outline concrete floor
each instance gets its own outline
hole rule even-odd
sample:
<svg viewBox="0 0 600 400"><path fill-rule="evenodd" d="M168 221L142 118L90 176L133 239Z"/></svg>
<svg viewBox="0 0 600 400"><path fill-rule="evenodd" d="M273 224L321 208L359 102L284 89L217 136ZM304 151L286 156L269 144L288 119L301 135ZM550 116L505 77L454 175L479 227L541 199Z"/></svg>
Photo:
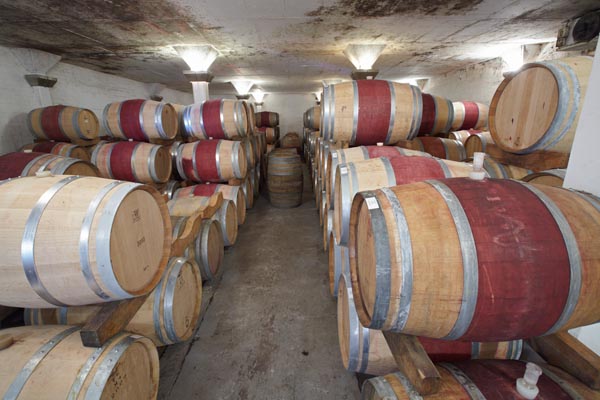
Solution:
<svg viewBox="0 0 600 400"><path fill-rule="evenodd" d="M328 293L327 256L322 250L322 236L312 194L306 191L309 186L305 179L304 204L296 209L278 209L270 206L264 194L257 200L240 231L237 243L226 251L223 278L214 291L214 295L193 342L182 351L182 367L178 376L171 371L171 380L167 383L161 378L161 399L206 399L215 400L238 399L316 400L321 399L359 399L358 383L354 374L344 370L341 361L337 337L336 302Z"/></svg>

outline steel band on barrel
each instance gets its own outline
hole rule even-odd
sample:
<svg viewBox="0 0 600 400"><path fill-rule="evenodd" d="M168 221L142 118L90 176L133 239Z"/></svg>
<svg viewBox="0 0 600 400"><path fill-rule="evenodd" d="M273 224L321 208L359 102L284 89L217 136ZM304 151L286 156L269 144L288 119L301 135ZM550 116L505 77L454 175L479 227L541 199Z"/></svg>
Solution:
<svg viewBox="0 0 600 400"><path fill-rule="evenodd" d="M445 363L436 364L442 367L448 371L461 385L470 397L473 400L486 400L485 396L481 392L472 380L461 370L453 364Z"/></svg>

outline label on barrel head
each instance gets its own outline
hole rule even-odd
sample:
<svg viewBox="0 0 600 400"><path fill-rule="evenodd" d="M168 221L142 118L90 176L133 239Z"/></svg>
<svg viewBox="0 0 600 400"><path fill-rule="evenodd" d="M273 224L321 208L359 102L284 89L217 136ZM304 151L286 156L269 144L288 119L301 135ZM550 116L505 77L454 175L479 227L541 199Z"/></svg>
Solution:
<svg viewBox="0 0 600 400"><path fill-rule="evenodd" d="M379 207L377 200L375 197L368 197L364 199L366 200L365 201L369 210L376 209L380 208Z"/></svg>
<svg viewBox="0 0 600 400"><path fill-rule="evenodd" d="M340 167L340 173L342 174L346 174L348 173L348 169L345 167Z"/></svg>
<svg viewBox="0 0 600 400"><path fill-rule="evenodd" d="M337 158L338 157L337 153L332 153L332 158Z"/></svg>

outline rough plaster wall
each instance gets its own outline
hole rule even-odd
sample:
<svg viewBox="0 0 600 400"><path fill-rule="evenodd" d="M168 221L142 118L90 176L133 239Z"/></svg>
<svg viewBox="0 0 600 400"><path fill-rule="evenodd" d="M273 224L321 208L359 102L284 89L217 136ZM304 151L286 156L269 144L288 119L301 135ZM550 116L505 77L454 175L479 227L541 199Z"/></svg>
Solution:
<svg viewBox="0 0 600 400"><path fill-rule="evenodd" d="M496 89L503 79L502 73L503 61L499 58L485 62L471 65L466 68L430 78L422 91L447 98L453 101L476 101L489 105Z"/></svg>
<svg viewBox="0 0 600 400"><path fill-rule="evenodd" d="M111 102L135 98L144 98L148 99L152 91L149 85L128 79L102 73L64 63L59 63L49 71L48 75L58 79L56 85L49 90L54 104L73 105L91 109L100 118L105 105ZM37 106L33 90L24 79L25 71L15 58L8 48L0 46L0 89L3 94L0 98L0 155L15 150L33 140L26 124L26 116L29 111ZM164 97L163 101L184 104L189 104L193 102L191 94L168 89L164 89L158 93Z"/></svg>

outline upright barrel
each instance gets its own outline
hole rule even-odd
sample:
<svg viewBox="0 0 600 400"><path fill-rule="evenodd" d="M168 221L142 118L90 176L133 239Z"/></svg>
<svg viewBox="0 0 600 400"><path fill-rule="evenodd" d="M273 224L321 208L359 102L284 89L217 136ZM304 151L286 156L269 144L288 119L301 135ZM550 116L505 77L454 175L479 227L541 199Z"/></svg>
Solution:
<svg viewBox="0 0 600 400"><path fill-rule="evenodd" d="M153 341L156 346L163 346L181 342L191 338L199 319L202 296L202 282L199 268L192 261L185 258L172 258L167 266L163 278L133 317L124 330L147 337ZM100 310L100 306L87 306L85 307L65 307L57 309L26 309L24 315L25 323L29 325L47 325L51 324L72 325L83 325Z"/></svg>
<svg viewBox="0 0 600 400"><path fill-rule="evenodd" d="M221 184L208 183L206 184L196 185L190 186L177 190L174 198L201 196L207 196L209 197L218 192L222 192L224 200L225 199L233 201L237 209L238 222L240 225L244 223L246 218L246 199L241 186L237 186Z"/></svg>
<svg viewBox="0 0 600 400"><path fill-rule="evenodd" d="M159 362L157 350L150 339L124 332L117 334L101 347L95 348L82 346L79 327L60 326L30 326L4 329L1 334L12 338L13 344L0 351L0 395L5 399L79 399L87 398L127 400L131 399L150 400L157 398L159 379Z"/></svg>
<svg viewBox="0 0 600 400"><path fill-rule="evenodd" d="M231 139L237 136L245 137L248 133L248 120L243 101L221 99L203 101L201 104L194 104L187 106L183 112L184 129L187 137L201 139Z"/></svg>
<svg viewBox="0 0 600 400"><path fill-rule="evenodd" d="M279 114L275 112L267 111L263 111L255 113L256 126L260 128L261 127L275 127L279 125Z"/></svg>
<svg viewBox="0 0 600 400"><path fill-rule="evenodd" d="M170 153L167 147L140 142L103 142L98 144L93 151L91 158L92 163L97 166L102 177L144 183L164 183L168 181L171 176L171 172L172 166Z"/></svg>
<svg viewBox="0 0 600 400"><path fill-rule="evenodd" d="M599 301L600 263L600 201L591 195L544 185L534 185L506 179L487 179L480 181L464 178L429 181L358 193L354 199L350 224L350 263L355 301L360 320L366 327L450 340L498 341L540 336L589 324L600 319Z"/></svg>
<svg viewBox="0 0 600 400"><path fill-rule="evenodd" d="M321 112L321 106L315 106L310 108L305 112L304 117L304 127L305 127L311 130L316 131L320 130Z"/></svg>
<svg viewBox="0 0 600 400"><path fill-rule="evenodd" d="M244 149L239 142L223 140L203 140L192 143L188 143L180 145L177 150L177 170L179 175L184 179L195 182L221 182L233 179L243 179L247 173L247 162Z"/></svg>
<svg viewBox="0 0 600 400"><path fill-rule="evenodd" d="M438 159L431 157L395 157L391 158L381 157L368 160L345 164L340 164L336 173L335 184L333 228L338 244L347 245L350 233L350 225L352 201L356 193L364 191L433 179L468 176L472 169L470 164Z"/></svg>
<svg viewBox="0 0 600 400"><path fill-rule="evenodd" d="M487 127L489 108L487 105L481 103L469 101L458 101L452 103L453 109L453 120L451 128L453 130L458 130L479 129Z"/></svg>
<svg viewBox="0 0 600 400"><path fill-rule="evenodd" d="M49 307L91 304L130 298L150 292L158 282L166 265L171 243L170 223L164 200L155 189L139 184L90 177L70 176L20 178L0 183L0 220L5 221L0 227L0 233L3 238L3 250L0 265L0 304L15 307Z"/></svg>
<svg viewBox="0 0 600 400"><path fill-rule="evenodd" d="M26 153L15 152L0 156L0 180L19 177L20 176L35 176L36 173L46 171L52 174L59 175L77 175L98 177L99 173L98 169L90 163L79 159L59 156L54 154L30 152Z"/></svg>
<svg viewBox="0 0 600 400"><path fill-rule="evenodd" d="M325 89L323 96L323 110L322 127L324 139L342 140L347 142L351 145L369 145L379 143L392 144L404 139L411 139L418 134L423 109L421 93L418 87L384 80L360 80L330 85Z"/></svg>
<svg viewBox="0 0 600 400"><path fill-rule="evenodd" d="M454 110L451 100L430 94L422 93L422 117L419 132L420 135L428 135L440 133L445 133L450 132L454 116Z"/></svg>
<svg viewBox="0 0 600 400"><path fill-rule="evenodd" d="M291 153L289 149L287 150L278 150L274 151L269 154L268 169L268 182L269 200L274 207L287 208L296 207L302 204L303 182L303 172L301 160L299 155Z"/></svg>
<svg viewBox="0 0 600 400"><path fill-rule="evenodd" d="M343 365L349 371L374 375L381 375L393 373L398 371L398 367L384 336L381 331L364 328L360 323L354 304L350 279L348 275L340 276L337 310L338 336ZM481 342L449 341L419 337L419 341L433 362L451 362L475 359L520 359L524 341L518 340L503 342Z"/></svg>
<svg viewBox="0 0 600 400"><path fill-rule="evenodd" d="M42 142L38 143L34 143L23 146L19 151L26 152L34 152L49 153L66 157L77 158L86 161L90 161L90 157L87 151L83 147L69 143L59 142Z"/></svg>
<svg viewBox="0 0 600 400"><path fill-rule="evenodd" d="M302 142L300 136L295 132L288 132L286 135L281 138L280 143L280 147L283 148L288 148L295 149L298 154L300 155L301 154Z"/></svg>
<svg viewBox="0 0 600 400"><path fill-rule="evenodd" d="M136 141L147 142L153 139L161 139L165 140L174 139L179 129L179 119L177 111L171 104L158 102L150 100L136 99L111 103L105 106L103 113L103 122L106 133L112 137L122 139L132 139Z"/></svg>
<svg viewBox="0 0 600 400"><path fill-rule="evenodd" d="M583 56L525 64L516 73L505 78L497 89L490 105L489 128L494 141L502 150L513 153L523 154L546 149L566 153L570 152L587 88L592 65L592 58Z"/></svg>
<svg viewBox="0 0 600 400"><path fill-rule="evenodd" d="M91 110L69 106L58 105L41 108L37 108L29 112L27 119L29 130L38 138L63 142L68 142L74 140L91 140L98 137L99 130L99 126L98 118Z"/></svg>
<svg viewBox="0 0 600 400"><path fill-rule="evenodd" d="M525 399L516 389L516 381L524 376L526 369L526 362L509 360L474 360L469 361L435 364L441 376L440 389L437 393L425 396L426 400L493 399ZM555 400L582 399L596 400L600 399L600 392L591 389L575 378L557 368L547 364L541 364L542 373L537 383L539 391L536 399L543 400L550 399ZM361 400L406 400L415 399L416 390L402 373L395 373L369 379L363 384Z"/></svg>

